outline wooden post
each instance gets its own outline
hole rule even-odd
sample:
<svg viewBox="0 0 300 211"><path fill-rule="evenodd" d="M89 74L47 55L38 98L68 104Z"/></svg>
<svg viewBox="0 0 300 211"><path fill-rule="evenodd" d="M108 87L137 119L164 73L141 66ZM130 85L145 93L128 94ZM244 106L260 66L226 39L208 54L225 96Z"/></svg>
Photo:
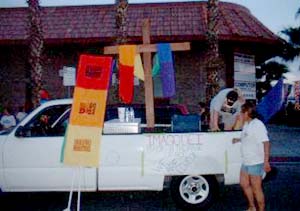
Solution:
<svg viewBox="0 0 300 211"><path fill-rule="evenodd" d="M146 115L147 123L147 127L152 128L154 128L155 121L154 108L153 84L152 75L151 71L152 71L151 57L151 53L149 52L144 52L143 54L144 70L145 80L144 84L145 92ZM143 44L150 44L150 21L151 20L147 19L143 21L142 31L143 37Z"/></svg>

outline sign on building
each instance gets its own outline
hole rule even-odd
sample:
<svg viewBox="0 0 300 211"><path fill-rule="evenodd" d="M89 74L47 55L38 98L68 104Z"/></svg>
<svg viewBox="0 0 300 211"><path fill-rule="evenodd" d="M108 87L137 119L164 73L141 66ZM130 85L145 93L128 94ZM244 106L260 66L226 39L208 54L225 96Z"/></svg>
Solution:
<svg viewBox="0 0 300 211"><path fill-rule="evenodd" d="M66 86L75 86L76 76L76 69L73 67L65 67L64 65L63 70L63 85Z"/></svg>
<svg viewBox="0 0 300 211"><path fill-rule="evenodd" d="M255 65L255 59L254 55L250 55L238 53L234 53L234 86L241 89L242 92L246 100L247 99L256 99L256 86Z"/></svg>

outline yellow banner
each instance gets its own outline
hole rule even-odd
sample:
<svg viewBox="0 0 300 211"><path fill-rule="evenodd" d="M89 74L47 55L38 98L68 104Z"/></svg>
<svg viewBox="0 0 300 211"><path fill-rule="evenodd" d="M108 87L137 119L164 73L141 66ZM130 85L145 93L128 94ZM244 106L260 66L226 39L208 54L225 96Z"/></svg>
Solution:
<svg viewBox="0 0 300 211"><path fill-rule="evenodd" d="M131 66L133 67L134 66L134 62L136 53L136 45L123 45L119 46L119 60L122 65Z"/></svg>
<svg viewBox="0 0 300 211"><path fill-rule="evenodd" d="M103 127L106 103L107 94L107 90L98 90L86 89L78 87L75 87L74 94L74 99L72 107L71 115L70 116L70 124L75 125L87 126L96 127Z"/></svg>
<svg viewBox="0 0 300 211"><path fill-rule="evenodd" d="M140 54L136 54L135 56L134 65L134 76L135 76L141 80L144 81L144 71L142 62Z"/></svg>
<svg viewBox="0 0 300 211"><path fill-rule="evenodd" d="M101 139L102 129L103 128L78 126L69 124L68 126L66 138L66 144L64 150L64 163L70 165L82 166L91 167L99 167L99 148Z"/></svg>

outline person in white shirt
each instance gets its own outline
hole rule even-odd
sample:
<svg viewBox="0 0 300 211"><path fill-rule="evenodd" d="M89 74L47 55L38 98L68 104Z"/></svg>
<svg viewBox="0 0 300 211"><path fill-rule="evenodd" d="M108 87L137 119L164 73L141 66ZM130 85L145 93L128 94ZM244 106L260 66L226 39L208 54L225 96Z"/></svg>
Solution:
<svg viewBox="0 0 300 211"><path fill-rule="evenodd" d="M24 107L22 106L20 106L19 109L18 113L16 114L16 118L18 122L19 122L26 117L27 113L24 111Z"/></svg>
<svg viewBox="0 0 300 211"><path fill-rule="evenodd" d="M211 100L210 107L210 127L211 131L220 131L219 124L220 124L219 119L221 120L221 123L225 124L224 125L224 130L233 130L239 116L241 106L245 101L241 92L241 91L236 88L227 88L222 90Z"/></svg>
<svg viewBox="0 0 300 211"><path fill-rule="evenodd" d="M3 129L8 129L16 125L16 120L14 116L12 114L11 116L10 110L9 108L5 108L3 112L3 116L1 118L0 123Z"/></svg>
<svg viewBox="0 0 300 211"><path fill-rule="evenodd" d="M241 114L244 121L244 124L241 135L241 143L242 165L240 175L240 184L246 197L249 204L248 211L256 211L255 202L256 200L258 207L259 211L265 211L265 203L264 194L262 188L262 177L265 172L269 172L271 169L269 161L270 149L270 144L266 128L262 121L257 119L257 115L254 103L247 102L241 106Z"/></svg>

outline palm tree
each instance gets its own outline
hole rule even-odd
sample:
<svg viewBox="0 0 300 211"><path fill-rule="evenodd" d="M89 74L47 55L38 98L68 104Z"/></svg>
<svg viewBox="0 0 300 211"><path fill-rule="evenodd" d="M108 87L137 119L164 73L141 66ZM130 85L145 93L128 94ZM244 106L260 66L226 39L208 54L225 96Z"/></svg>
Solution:
<svg viewBox="0 0 300 211"><path fill-rule="evenodd" d="M32 91L32 95L34 106L36 106L40 104L40 97L39 93L42 87L42 74L43 70L42 65L42 54L44 46L42 26L40 12L39 0L27 0L27 1L29 8L29 51L30 49L29 58L29 63L31 67L31 79Z"/></svg>
<svg viewBox="0 0 300 211"><path fill-rule="evenodd" d="M300 55L300 27L291 27L282 31L282 32L285 36L286 34L287 40L284 44L284 50L282 55L280 56L284 59L288 61L292 61Z"/></svg>
<svg viewBox="0 0 300 211"><path fill-rule="evenodd" d="M123 44L127 42L127 15L128 1L126 0L115 0L116 10L116 14L115 18L116 20L117 36L116 40L117 44Z"/></svg>
<svg viewBox="0 0 300 211"><path fill-rule="evenodd" d="M278 80L282 77L283 73L289 72L288 71L288 67L284 64L279 63L275 61L264 62L259 68L256 69L256 77L257 79L261 79L260 81L256 83L257 97L258 101L259 100L272 88L271 83L271 82L275 80Z"/></svg>
<svg viewBox="0 0 300 211"><path fill-rule="evenodd" d="M256 69L256 78L260 80L256 84L257 96L258 101L272 88L271 83L272 81L280 79L284 73L289 72L288 68L285 64L279 63L275 61L268 62L264 62L260 67ZM281 32L287 40L284 43L282 53L278 56L282 58L286 61L292 61L298 57L299 59L300 53L300 27L291 27L283 30ZM298 18L300 14L300 7L297 12L295 17Z"/></svg>
<svg viewBox="0 0 300 211"><path fill-rule="evenodd" d="M208 48L206 56L207 65L206 66L207 74L206 95L206 99L207 103L209 103L212 97L216 95L220 88L218 82L219 78L218 77L218 70L220 67L222 62L220 61L219 56L218 32L218 14L219 16L218 9L218 0L208 0L207 4L208 14L208 18L207 16L208 22L207 36L208 44Z"/></svg>
<svg viewBox="0 0 300 211"><path fill-rule="evenodd" d="M287 40L285 43L284 48L284 50L281 56L284 59L288 61L291 61L300 56L300 25L297 27L290 27L285 29L281 31L282 34L286 36ZM300 14L300 8L299 8L296 14L296 18L299 18Z"/></svg>

